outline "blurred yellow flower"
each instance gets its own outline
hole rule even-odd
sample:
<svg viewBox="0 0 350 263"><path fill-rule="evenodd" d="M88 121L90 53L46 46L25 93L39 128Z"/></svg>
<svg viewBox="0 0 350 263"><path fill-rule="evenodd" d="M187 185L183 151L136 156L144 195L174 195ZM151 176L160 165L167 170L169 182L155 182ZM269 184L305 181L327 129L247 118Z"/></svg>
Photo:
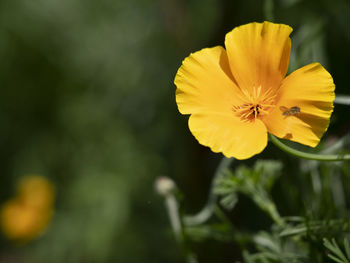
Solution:
<svg viewBox="0 0 350 263"><path fill-rule="evenodd" d="M226 35L225 42L226 50L220 46L203 49L192 54L184 60L175 78L176 89L176 100L179 111L183 114L191 114L189 121L189 127L192 133L201 144L208 146L215 152L222 152L225 156L240 159L246 159L262 151L267 146L267 136L268 132L278 137L295 141L309 146L315 147L328 127L331 114L333 110L334 91L335 87L331 75L318 63L309 64L297 70L285 77L288 68L291 45L290 35L292 28L286 25L265 22L263 23L252 23L235 28Z"/></svg>
<svg viewBox="0 0 350 263"><path fill-rule="evenodd" d="M8 201L2 206L1 213L1 224L2 230L6 237L12 240L24 242L31 240L39 235L46 227L50 221L53 213L54 197L55 199L54 189L52 185L46 178L39 176L27 176L22 178L18 184L17 195Z"/></svg>

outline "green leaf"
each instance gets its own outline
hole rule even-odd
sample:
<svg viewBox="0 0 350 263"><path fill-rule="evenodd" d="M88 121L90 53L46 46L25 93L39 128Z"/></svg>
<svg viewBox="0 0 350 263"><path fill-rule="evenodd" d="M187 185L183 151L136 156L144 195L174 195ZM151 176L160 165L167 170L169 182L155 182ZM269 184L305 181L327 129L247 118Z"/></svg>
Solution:
<svg viewBox="0 0 350 263"><path fill-rule="evenodd" d="M350 260L350 247L348 239L344 238L344 245L347 258L349 258Z"/></svg>
<svg viewBox="0 0 350 263"><path fill-rule="evenodd" d="M243 165L239 166L234 172L228 172L216 182L214 190L215 194L221 195L221 203L227 210L233 209L237 201L237 194L240 193L245 194L255 202L259 208L268 213L273 220L277 223L282 224L283 220L282 220L272 199L270 196L270 190L281 172L282 165L279 161L263 160L258 160L252 168L249 168Z"/></svg>
<svg viewBox="0 0 350 263"><path fill-rule="evenodd" d="M324 238L324 246L332 252L334 253L332 254L330 253L327 255L328 257L336 262L341 263L350 263L350 258L345 256L344 254L338 245L334 238L333 238L331 242L328 239ZM345 246L349 246L349 244L346 245L344 240L344 242ZM346 248L345 248L346 250L348 249Z"/></svg>

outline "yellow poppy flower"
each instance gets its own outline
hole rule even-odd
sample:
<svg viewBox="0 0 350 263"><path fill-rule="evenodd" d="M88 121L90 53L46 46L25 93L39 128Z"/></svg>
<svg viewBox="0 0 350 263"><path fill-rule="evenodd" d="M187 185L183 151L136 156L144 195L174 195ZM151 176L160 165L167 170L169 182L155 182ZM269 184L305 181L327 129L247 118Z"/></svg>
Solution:
<svg viewBox="0 0 350 263"><path fill-rule="evenodd" d="M53 212L54 198L55 195L53 185L45 178L40 176L36 176L27 176L21 179L17 188L17 195L4 203L0 211L0 225L5 236L10 239L15 241L26 242L32 240L43 232L51 220Z"/></svg>
<svg viewBox="0 0 350 263"><path fill-rule="evenodd" d="M252 23L235 28L225 36L225 44L226 50L220 46L206 48L192 54L184 60L175 78L176 89L176 100L179 111L183 114L191 114L189 121L189 127L192 133L201 144L209 147L215 152L222 152L225 156L240 159L246 159L261 152L266 146L268 132L278 137L287 139L310 146L315 147L328 127L331 114L333 110L334 91L335 87L331 75L318 63L309 64L297 70L285 77L288 68L291 45L290 35L292 28L286 25L266 22L262 23Z"/></svg>

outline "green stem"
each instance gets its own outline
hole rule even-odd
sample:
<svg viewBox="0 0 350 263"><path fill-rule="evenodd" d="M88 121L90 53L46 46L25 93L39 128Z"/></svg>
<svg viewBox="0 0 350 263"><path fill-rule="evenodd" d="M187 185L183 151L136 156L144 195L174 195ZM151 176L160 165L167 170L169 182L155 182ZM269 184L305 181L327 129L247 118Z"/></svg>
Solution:
<svg viewBox="0 0 350 263"><path fill-rule="evenodd" d="M350 96L342 95L336 95L336 97L334 101L334 103L346 105L350 105Z"/></svg>
<svg viewBox="0 0 350 263"><path fill-rule="evenodd" d="M170 192L165 197L165 203L169 217L170 223L176 240L181 246L184 251L187 263L198 263L195 254L191 252L187 246L186 247L186 242L184 232L181 221L179 213L179 208L178 203L174 194Z"/></svg>
<svg viewBox="0 0 350 263"><path fill-rule="evenodd" d="M332 145L321 151L321 153L326 154L331 154L343 148L347 145L350 144L350 133L346 135L339 139Z"/></svg>
<svg viewBox="0 0 350 263"><path fill-rule="evenodd" d="M334 154L330 155L322 154L316 154L303 152L292 148L288 146L271 134L269 134L269 137L270 141L274 143L277 147L283 151L300 158L319 161L341 161L350 160L350 154Z"/></svg>
<svg viewBox="0 0 350 263"><path fill-rule="evenodd" d="M176 240L183 250L187 263L198 263L196 256L191 250L188 244L182 221L180 215L179 208L179 204L175 194L176 190L176 186L174 182L169 178L164 176L161 176L156 179L155 184L155 189L158 193L160 195L164 198L165 204L166 209L169 217L171 227L173 231Z"/></svg>
<svg viewBox="0 0 350 263"><path fill-rule="evenodd" d="M181 222L179 215L178 206L177 200L173 194L168 194L165 198L165 202L168 213L171 226L173 230L174 235L177 242L182 243L184 240L183 236L183 232Z"/></svg>
<svg viewBox="0 0 350 263"><path fill-rule="evenodd" d="M274 21L274 0L265 0L263 6L263 10L264 16L267 21L272 22Z"/></svg>
<svg viewBox="0 0 350 263"><path fill-rule="evenodd" d="M222 176L223 176L224 172L228 169L234 158L229 158L223 157L215 173L211 183L209 195L206 205L203 207L201 211L194 215L189 215L184 217L183 220L185 225L188 226L198 225L203 223L208 220L211 216L213 214L217 199L217 195L214 194L214 188L216 180Z"/></svg>

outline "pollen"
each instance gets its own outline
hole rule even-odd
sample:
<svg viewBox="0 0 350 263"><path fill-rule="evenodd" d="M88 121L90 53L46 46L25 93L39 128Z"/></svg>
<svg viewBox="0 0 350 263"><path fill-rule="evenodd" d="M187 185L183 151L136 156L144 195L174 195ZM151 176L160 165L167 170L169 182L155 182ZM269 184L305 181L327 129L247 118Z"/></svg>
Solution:
<svg viewBox="0 0 350 263"><path fill-rule="evenodd" d="M272 88L264 90L261 86L256 87L258 88L253 88L251 94L246 90L242 90L242 94L241 99L247 102L240 105L234 105L233 110L241 120L246 121L252 121L263 116L268 114L271 110L271 109L275 107L275 102L276 94Z"/></svg>

